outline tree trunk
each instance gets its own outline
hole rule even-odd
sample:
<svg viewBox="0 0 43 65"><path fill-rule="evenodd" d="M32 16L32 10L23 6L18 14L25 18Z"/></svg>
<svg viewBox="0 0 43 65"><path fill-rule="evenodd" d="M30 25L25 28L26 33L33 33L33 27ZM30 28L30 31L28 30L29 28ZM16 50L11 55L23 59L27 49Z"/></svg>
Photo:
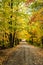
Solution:
<svg viewBox="0 0 43 65"><path fill-rule="evenodd" d="M13 33L10 33L9 38L10 47L13 47L14 45L14 38L12 34Z"/></svg>

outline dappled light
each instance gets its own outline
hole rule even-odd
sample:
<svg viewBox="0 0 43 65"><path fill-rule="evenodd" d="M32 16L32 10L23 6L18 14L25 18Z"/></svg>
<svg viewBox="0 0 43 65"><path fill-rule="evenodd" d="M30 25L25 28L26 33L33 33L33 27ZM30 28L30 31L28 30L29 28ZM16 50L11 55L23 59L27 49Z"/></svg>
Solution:
<svg viewBox="0 0 43 65"><path fill-rule="evenodd" d="M11 54L14 53L12 54L16 53L18 53L14 55L15 59L13 58L12 58L14 61L16 58L17 62L15 60L14 62L11 60L11 64L7 64L5 63L4 65L28 65L29 64L30 65L43 65L43 61L40 60L43 60L43 55L42 54L43 52L39 51L40 48L42 51L43 49L43 0L0 0L0 54L4 53L5 55L6 56L7 56L6 52L7 53L11 51ZM2 65L1 62L2 64L4 60L3 59L5 58L6 60L6 57L1 57L3 56L0 56L2 59L3 60L0 60L0 64ZM31 59L29 61L30 62L32 61L32 64L30 63L30 64L28 63L29 56L29 54ZM36 58L35 55L35 50L36 51L36 53L36 56L38 56L39 61L38 63L37 57ZM36 61L33 62L32 58L33 58L34 56L36 60ZM18 49L17 52L14 52L15 47L16 48ZM21 60L22 62L22 63L20 62L21 63L17 63ZM19 56L20 54L21 59L19 58L18 54ZM22 57L24 56L23 61L22 61ZM41 54L42 57L39 56ZM10 61L7 62L8 63L10 63ZM38 50L37 52L36 50L38 49ZM18 57L19 59L20 60L17 59ZM15 61L16 64L14 64ZM10 60L10 58L8 59ZM5 49L5 52L4 51ZM9 53L8 55L9 56ZM33 57L32 56L33 54Z"/></svg>

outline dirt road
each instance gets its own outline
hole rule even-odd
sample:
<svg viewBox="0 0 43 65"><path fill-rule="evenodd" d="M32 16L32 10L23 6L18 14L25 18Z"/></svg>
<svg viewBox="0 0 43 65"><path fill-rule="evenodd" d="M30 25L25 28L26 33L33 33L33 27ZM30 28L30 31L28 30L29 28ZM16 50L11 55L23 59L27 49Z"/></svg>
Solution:
<svg viewBox="0 0 43 65"><path fill-rule="evenodd" d="M29 45L25 42L21 42L20 45L18 45L16 50L12 52L8 58L3 64L4 65L43 65L43 55L40 49L31 45Z"/></svg>

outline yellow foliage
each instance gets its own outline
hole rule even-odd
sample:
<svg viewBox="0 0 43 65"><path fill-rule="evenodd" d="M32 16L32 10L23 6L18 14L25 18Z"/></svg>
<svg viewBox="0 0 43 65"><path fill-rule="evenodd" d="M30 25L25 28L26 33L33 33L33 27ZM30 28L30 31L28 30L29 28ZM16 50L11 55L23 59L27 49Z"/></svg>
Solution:
<svg viewBox="0 0 43 65"><path fill-rule="evenodd" d="M9 34L9 30L4 31L8 34Z"/></svg>
<svg viewBox="0 0 43 65"><path fill-rule="evenodd" d="M23 21L22 17L17 17L18 21L19 22L23 22Z"/></svg>
<svg viewBox="0 0 43 65"><path fill-rule="evenodd" d="M9 14L10 13L12 9L9 7L4 7L4 9L5 13Z"/></svg>
<svg viewBox="0 0 43 65"><path fill-rule="evenodd" d="M12 20L15 20L16 19L16 15L14 13L12 16Z"/></svg>
<svg viewBox="0 0 43 65"><path fill-rule="evenodd" d="M18 8L17 6L13 6L13 12L19 9Z"/></svg>
<svg viewBox="0 0 43 65"><path fill-rule="evenodd" d="M37 1L42 3L43 1L43 0L37 0Z"/></svg>
<svg viewBox="0 0 43 65"><path fill-rule="evenodd" d="M25 30L22 30L22 31L17 33L17 37L23 39L27 39L32 35L28 34L29 33Z"/></svg>

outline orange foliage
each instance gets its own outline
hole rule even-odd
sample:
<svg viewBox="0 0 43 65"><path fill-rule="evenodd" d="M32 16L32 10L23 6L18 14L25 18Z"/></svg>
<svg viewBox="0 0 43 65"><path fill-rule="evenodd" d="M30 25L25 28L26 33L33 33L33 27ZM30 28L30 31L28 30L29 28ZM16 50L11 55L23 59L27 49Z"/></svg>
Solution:
<svg viewBox="0 0 43 65"><path fill-rule="evenodd" d="M26 3L27 4L28 4L35 1L36 0L27 0Z"/></svg>
<svg viewBox="0 0 43 65"><path fill-rule="evenodd" d="M43 8L41 9L37 12L33 13L33 15L30 22L34 22L40 20L38 21L43 21L43 16L42 11L43 13Z"/></svg>

